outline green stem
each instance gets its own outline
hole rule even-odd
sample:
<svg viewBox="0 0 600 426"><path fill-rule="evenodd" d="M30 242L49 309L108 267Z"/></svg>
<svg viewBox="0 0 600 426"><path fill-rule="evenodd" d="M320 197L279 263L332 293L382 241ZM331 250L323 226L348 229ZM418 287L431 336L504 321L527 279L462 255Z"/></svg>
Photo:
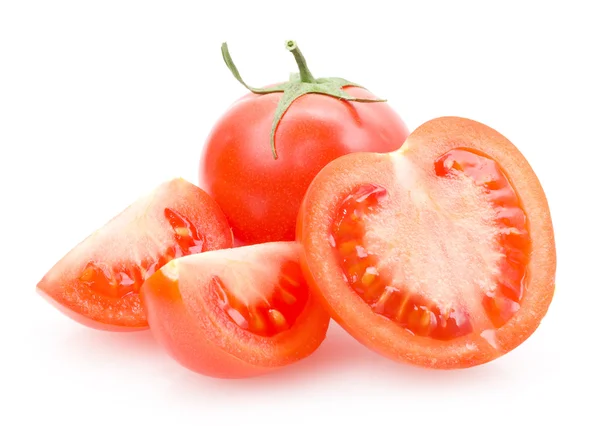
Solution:
<svg viewBox="0 0 600 426"><path fill-rule="evenodd" d="M286 49L293 54L298 67L299 73L291 75L290 81L266 88L257 88L249 86L242 78L230 55L227 44L223 43L221 47L223 58L229 70L236 79L249 90L256 94L282 93L275 111L270 134L270 140L271 148L274 159L278 159L275 143L275 134L279 124L285 113L295 100L306 94L319 94L345 101L362 102L368 103L373 102L385 102L385 100L371 97L359 98L352 96L343 89L347 87L363 87L344 79L333 77L315 79L308 67L305 59L295 41L290 40L286 42Z"/></svg>
<svg viewBox="0 0 600 426"><path fill-rule="evenodd" d="M286 42L286 48L293 54L295 59L298 66L300 77L301 82L308 83L315 83L316 81L312 74L308 68L306 61L295 41L290 40Z"/></svg>

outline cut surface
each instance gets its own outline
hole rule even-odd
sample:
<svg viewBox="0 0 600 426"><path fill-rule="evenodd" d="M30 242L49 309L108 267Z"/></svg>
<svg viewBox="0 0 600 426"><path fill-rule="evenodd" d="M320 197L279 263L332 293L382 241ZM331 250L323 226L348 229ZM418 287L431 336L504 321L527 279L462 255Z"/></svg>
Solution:
<svg viewBox="0 0 600 426"><path fill-rule="evenodd" d="M204 247L204 237L190 220L180 213L168 207L164 208L164 218L144 216L151 206L149 199L133 205L124 215L120 223L115 223L114 229L109 230L125 239L135 240L146 233L152 221L160 222L166 220L171 227L158 227L153 233L149 241L152 245L146 244L136 248L135 259L124 259L120 253L112 251L103 253L102 260L90 260L78 279L83 284L89 286L90 290L99 295L114 298L123 298L133 294L137 294L144 281L157 270L173 259L181 256L202 252ZM94 242L100 246L103 242L99 239ZM133 262L137 258L140 262Z"/></svg>
<svg viewBox="0 0 600 426"><path fill-rule="evenodd" d="M238 327L261 336L272 336L290 328L304 309L308 298L308 289L297 261L297 254L292 245L283 244L271 262L266 262L262 253L254 248L242 247L232 250L218 252L219 257L205 256L207 268L212 274L211 287L218 300L218 305Z"/></svg>
<svg viewBox="0 0 600 426"><path fill-rule="evenodd" d="M184 366L200 373L220 377L243 377L261 374L303 358L312 353L324 339L329 321L328 313L310 294L298 263L299 246L293 242L274 242L196 254L174 260L153 275L143 286L141 292L152 332L165 349Z"/></svg>
<svg viewBox="0 0 600 426"><path fill-rule="evenodd" d="M386 316L415 334L443 340L459 337L477 330L481 332L493 326L500 328L518 309L523 290L522 283L529 255L530 244L525 215L517 195L495 161L482 154L463 149L452 149L434 162L435 178L409 168L416 167L398 156L399 187L393 189L394 199L388 197L388 189L370 184L359 186L342 202L332 229L332 245L336 248L340 265L349 284L376 313ZM422 175L419 181L403 179L407 174ZM410 232L396 232L409 223Z"/></svg>
<svg viewBox="0 0 600 426"><path fill-rule="evenodd" d="M460 368L488 362L517 347L535 331L547 311L553 296L556 255L552 222L544 192L533 170L515 146L498 132L480 123L458 117L442 117L425 123L413 132L400 150L389 154L352 154L333 161L320 172L309 188L299 214L297 238L302 244L302 268L311 287L336 321L363 344L390 358L433 368Z"/></svg>
<svg viewBox="0 0 600 426"><path fill-rule="evenodd" d="M84 324L101 329L126 329L147 328L147 323L139 300L139 290L146 279L172 259L183 256L208 250L231 247L233 238L224 216L214 201L200 189L181 179L176 179L160 185L149 195L138 200L74 248L47 273L38 285L38 289L47 295L66 313Z"/></svg>

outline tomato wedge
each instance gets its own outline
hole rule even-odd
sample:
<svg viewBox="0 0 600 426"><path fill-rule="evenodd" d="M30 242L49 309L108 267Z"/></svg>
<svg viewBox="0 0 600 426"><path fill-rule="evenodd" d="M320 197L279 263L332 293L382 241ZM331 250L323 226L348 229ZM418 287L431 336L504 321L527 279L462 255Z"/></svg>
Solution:
<svg viewBox="0 0 600 426"><path fill-rule="evenodd" d="M151 329L156 338L172 357L185 367L205 375L226 378L248 377L263 374L306 357L316 350L325 337L330 317L310 293L298 262L299 246L294 242L272 242L262 244L197 254L173 260L149 278L142 288L141 295Z"/></svg>
<svg viewBox="0 0 600 426"><path fill-rule="evenodd" d="M224 215L216 203L201 189L182 179L174 179L159 186L150 194L138 200L94 233L81 242L49 270L36 287L47 299L68 316L85 325L102 330L127 331L144 329L148 327L145 315L140 305L139 290L145 280L161 267L174 258L204 251L231 247L233 243L232 233Z"/></svg>
<svg viewBox="0 0 600 426"><path fill-rule="evenodd" d="M498 132L478 122L456 117L442 117L423 124L410 135L401 149L389 154L350 154L332 162L319 173L309 188L299 215L297 238L302 244L302 266L312 289L321 299L333 318L363 344L388 357L427 367L444 369L467 367L488 362L515 348L533 333L546 313L553 296L556 260L553 226L545 194L535 173L518 149Z"/></svg>

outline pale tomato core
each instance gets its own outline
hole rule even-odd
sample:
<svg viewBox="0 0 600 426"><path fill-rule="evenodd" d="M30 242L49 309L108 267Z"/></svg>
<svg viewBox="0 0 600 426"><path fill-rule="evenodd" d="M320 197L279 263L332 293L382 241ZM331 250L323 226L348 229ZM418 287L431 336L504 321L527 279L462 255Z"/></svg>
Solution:
<svg viewBox="0 0 600 426"><path fill-rule="evenodd" d="M108 297L121 298L134 293L138 293L144 281L156 271L173 259L192 254L202 252L205 240L191 221L173 209L165 208L164 215L173 230L173 235L176 243L167 247L155 257L148 257L141 259L139 263L118 263L109 268L104 262L94 261L88 262L79 276L80 282L89 285L94 292Z"/></svg>
<svg viewBox="0 0 600 426"><path fill-rule="evenodd" d="M249 282L236 282L236 279L225 280L218 276L213 276L213 288L219 301L219 305L237 326L258 335L270 337L289 329L295 322L304 309L308 299L308 288L302 277L301 269L297 262L287 260L282 265L277 277L251 277ZM255 285L251 280L254 279L264 280L272 285ZM238 280L244 280L249 278L238 276ZM253 269L252 264L247 267Z"/></svg>
<svg viewBox="0 0 600 426"><path fill-rule="evenodd" d="M400 204L390 201L392 189L372 184L364 184L354 189L340 205L331 232L330 242L336 253L344 278L352 289L378 314L385 316L414 334L440 340L449 340L477 331L487 338L493 328L502 327L518 309L524 290L523 282L530 254L531 244L526 217L514 188L495 161L481 153L459 148L445 153L434 162L434 176L429 181L429 185L441 187L445 193L421 187L411 188L412 182L399 184L404 190ZM399 171L399 177L406 177L412 170ZM439 278L417 283L423 276L431 279L434 275ZM402 227L410 232L394 233ZM402 160L406 168L415 167ZM479 267L477 273L467 271ZM393 209L407 210L400 213Z"/></svg>

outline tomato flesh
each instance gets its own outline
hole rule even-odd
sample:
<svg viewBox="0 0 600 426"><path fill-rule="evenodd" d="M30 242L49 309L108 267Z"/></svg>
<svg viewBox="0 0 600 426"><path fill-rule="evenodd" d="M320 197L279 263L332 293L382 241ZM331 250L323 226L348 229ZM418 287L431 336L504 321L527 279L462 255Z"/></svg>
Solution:
<svg viewBox="0 0 600 426"><path fill-rule="evenodd" d="M477 282L463 283L460 275L448 276L452 279L442 282L425 282L420 287L411 285L412 274L403 273L404 264L411 264L411 256L400 246L410 246L409 241L399 245L400 249L382 249L386 241L393 240L393 229L397 224L388 214L384 222L375 219L388 197L388 190L380 185L365 184L358 187L347 196L340 206L332 227L330 242L335 249L340 266L349 285L375 312L388 318L416 335L443 340L449 340L472 333L474 328L483 331L489 328L489 321L495 327L500 327L518 310L523 291L522 283L529 255L530 245L526 224L526 218L514 189L495 161L479 153L463 149L454 149L439 157L434 164L436 177L443 179L463 180L462 185L469 185L481 189L477 195L495 211L494 223L485 225L494 227L494 251L498 254L490 256L496 260L491 279L494 283L480 288ZM435 258L434 263L447 262L446 270L453 269L452 258L439 235L422 234L422 238L433 237L432 246L440 244L446 257ZM478 297L487 317L471 318L472 303L464 303L465 297ZM452 286L459 297L449 298L437 298L430 296L436 292L429 287ZM466 220L455 226L468 233L470 222ZM430 202L425 202L419 209L424 210L431 208ZM471 247L454 247L454 249L469 252ZM465 286L476 287L474 291L462 291ZM416 221L426 212L417 210ZM462 192L452 195L447 192L446 196L462 197ZM471 256L483 256L475 250ZM481 224L475 223L473 229L479 229ZM422 257L419 262L428 262ZM481 218L471 218L476 222Z"/></svg>
<svg viewBox="0 0 600 426"><path fill-rule="evenodd" d="M527 219L520 200L508 179L495 161L482 154L464 149L454 149L439 158L435 163L436 176L450 178L457 178L461 175L471 178L476 186L483 188L483 196L496 210L496 224L498 228L497 241L497 249L502 255L498 260L498 271L496 275L496 288L486 293L483 298L483 305L489 318L497 329L508 321L520 307L520 303L524 290L524 279L530 256L531 246L531 240L529 235Z"/></svg>
<svg viewBox="0 0 600 426"><path fill-rule="evenodd" d="M298 219L297 240L302 243L301 266L312 291L319 298L334 320L365 346L389 358L431 368L464 368L489 362L516 348L533 334L546 314L553 297L555 285L556 255L553 227L548 204L542 187L530 165L517 148L501 134L484 124L458 117L441 117L423 124L414 131L399 150L388 154L366 153L351 154L332 161L315 177L304 198Z"/></svg>
<svg viewBox="0 0 600 426"><path fill-rule="evenodd" d="M105 330L123 331L144 329L148 326L139 298L139 292L145 280L174 258L215 249L231 247L233 243L231 231L221 210L211 198L201 189L182 179L175 179L160 185L148 196L139 199L65 255L43 278L38 284L38 290L64 313L87 326Z"/></svg>
<svg viewBox="0 0 600 426"><path fill-rule="evenodd" d="M273 272L277 280L272 287L249 303L247 296L248 286L235 286L236 281L225 281L219 276L213 276L213 284L219 299L219 305L238 326L255 334L269 337L286 330L292 326L305 307L308 296L308 289L304 282L300 266L296 262L288 261L281 265L280 270ZM247 266L252 269L252 264Z"/></svg>
<svg viewBox="0 0 600 426"><path fill-rule="evenodd" d="M164 211L164 216L173 229L172 236L175 244L168 245L155 257L146 257L139 263L116 263L111 267L102 261L92 260L87 264L78 280L83 284L89 286L94 293L108 297L121 298L138 293L144 281L155 272L171 260L189 254L203 252L204 238L193 223L187 218L173 209L166 207Z"/></svg>
<svg viewBox="0 0 600 426"><path fill-rule="evenodd" d="M166 265L149 278L141 289L141 295L151 329L158 342L182 365L196 372L215 377L245 377L263 374L308 356L318 347L325 337L329 322L329 314L311 295L298 262L299 246L294 242L273 242L258 245L206 252L176 259Z"/></svg>

